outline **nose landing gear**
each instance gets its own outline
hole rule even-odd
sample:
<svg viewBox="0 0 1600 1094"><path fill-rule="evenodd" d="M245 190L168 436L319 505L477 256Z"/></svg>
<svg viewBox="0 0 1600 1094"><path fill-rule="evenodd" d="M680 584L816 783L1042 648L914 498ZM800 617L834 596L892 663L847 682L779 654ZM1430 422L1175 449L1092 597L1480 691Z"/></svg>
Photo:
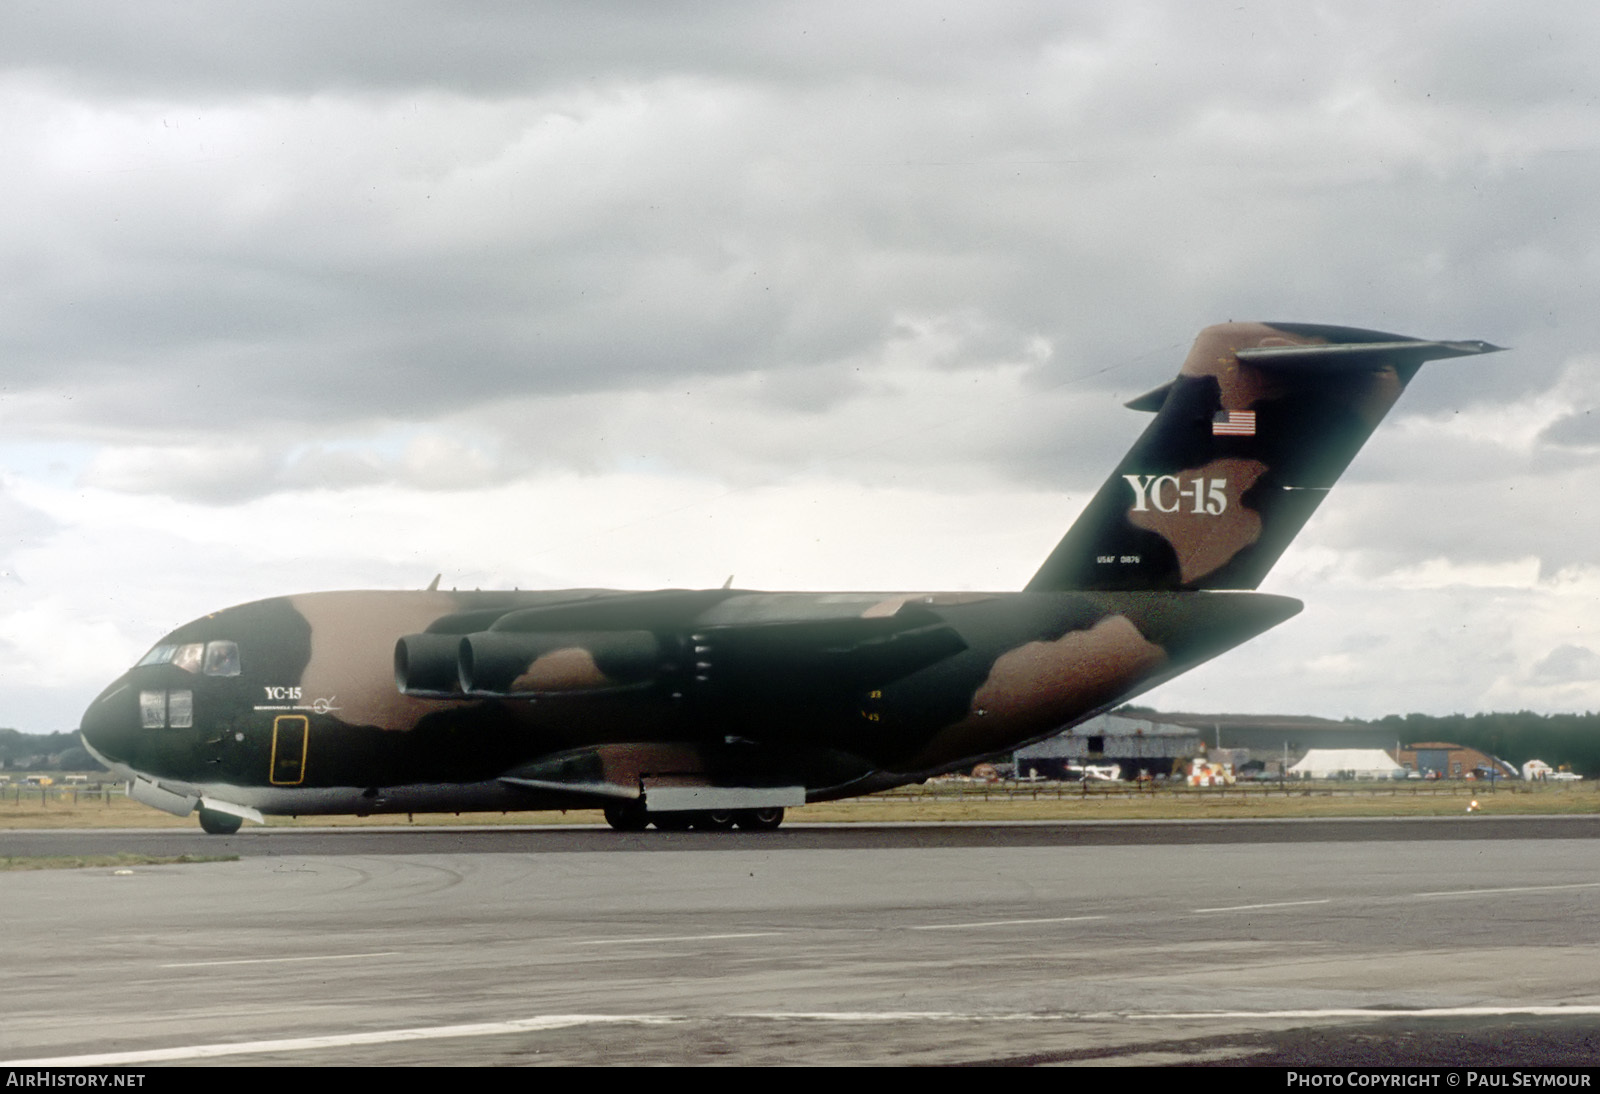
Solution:
<svg viewBox="0 0 1600 1094"><path fill-rule="evenodd" d="M244 819L234 815L200 807L198 814L200 826L205 833L213 835L231 835L239 832Z"/></svg>

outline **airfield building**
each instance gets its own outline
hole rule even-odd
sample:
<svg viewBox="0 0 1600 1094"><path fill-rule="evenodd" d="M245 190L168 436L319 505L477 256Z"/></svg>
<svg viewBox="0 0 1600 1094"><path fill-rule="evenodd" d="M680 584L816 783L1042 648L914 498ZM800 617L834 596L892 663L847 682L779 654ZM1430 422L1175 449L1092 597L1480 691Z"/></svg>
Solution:
<svg viewBox="0 0 1600 1094"><path fill-rule="evenodd" d="M1407 770L1381 749L1310 749L1301 760L1288 768L1287 773L1290 777L1311 778L1348 778L1369 779L1404 778Z"/></svg>
<svg viewBox="0 0 1600 1094"><path fill-rule="evenodd" d="M1480 751L1449 742L1423 742L1406 745L1398 750L1397 759L1402 766L1416 771L1424 777L1460 779L1472 775L1476 777L1517 778L1521 776L1515 768L1503 761Z"/></svg>
<svg viewBox="0 0 1600 1094"><path fill-rule="evenodd" d="M1021 749L1014 754L1015 770L1018 777L1036 776L1055 779L1068 778L1067 767L1074 765L1115 763L1121 766L1123 778L1135 778L1143 771L1153 776L1172 774L1181 762L1204 750L1200 734L1190 727L1163 723L1143 718L1107 714L1091 719L1056 736Z"/></svg>

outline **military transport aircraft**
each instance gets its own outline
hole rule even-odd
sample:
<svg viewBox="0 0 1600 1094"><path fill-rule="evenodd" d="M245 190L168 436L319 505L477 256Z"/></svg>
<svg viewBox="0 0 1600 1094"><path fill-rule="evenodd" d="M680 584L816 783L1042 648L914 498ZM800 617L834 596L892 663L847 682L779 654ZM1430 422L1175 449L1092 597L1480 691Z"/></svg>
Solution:
<svg viewBox="0 0 1600 1094"><path fill-rule="evenodd" d="M222 610L173 630L91 704L81 721L85 746L129 783L134 798L225 834L265 815L601 808L616 829L776 828L786 808L919 781L1034 742L1106 710L1265 631L1299 611L1298 600L1252 592L1425 361L1497 351L1485 342L1436 342L1343 327L1286 323L1228 323L1202 331L1176 378L1127 404L1155 418L1022 592L795 593L738 590L354 591L279 597Z"/></svg>

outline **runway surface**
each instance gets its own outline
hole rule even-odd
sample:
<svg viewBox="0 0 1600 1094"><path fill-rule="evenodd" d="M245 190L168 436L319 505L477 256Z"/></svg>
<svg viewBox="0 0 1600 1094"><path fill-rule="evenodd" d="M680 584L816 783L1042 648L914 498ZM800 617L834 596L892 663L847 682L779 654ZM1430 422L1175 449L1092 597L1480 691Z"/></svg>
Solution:
<svg viewBox="0 0 1600 1094"><path fill-rule="evenodd" d="M7 943L0 979L0 1060L127 1064L1016 1063L1587 1063L1600 1059L1600 827L1596 818L1469 818L1442 821L791 827L776 833L620 833L565 829L254 830L226 840L162 831L0 833L0 854L83 853L81 846L169 853L231 847L239 862L5 874L0 891Z"/></svg>

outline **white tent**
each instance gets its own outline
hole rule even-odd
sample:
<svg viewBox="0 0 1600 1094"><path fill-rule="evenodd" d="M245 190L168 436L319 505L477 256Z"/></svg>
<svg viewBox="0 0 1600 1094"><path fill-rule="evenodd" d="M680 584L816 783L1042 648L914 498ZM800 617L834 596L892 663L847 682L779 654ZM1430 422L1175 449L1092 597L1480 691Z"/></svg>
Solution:
<svg viewBox="0 0 1600 1094"><path fill-rule="evenodd" d="M1405 770L1381 749L1310 749L1306 756L1287 770L1290 775L1315 778L1332 778L1347 774L1360 778L1402 778Z"/></svg>

